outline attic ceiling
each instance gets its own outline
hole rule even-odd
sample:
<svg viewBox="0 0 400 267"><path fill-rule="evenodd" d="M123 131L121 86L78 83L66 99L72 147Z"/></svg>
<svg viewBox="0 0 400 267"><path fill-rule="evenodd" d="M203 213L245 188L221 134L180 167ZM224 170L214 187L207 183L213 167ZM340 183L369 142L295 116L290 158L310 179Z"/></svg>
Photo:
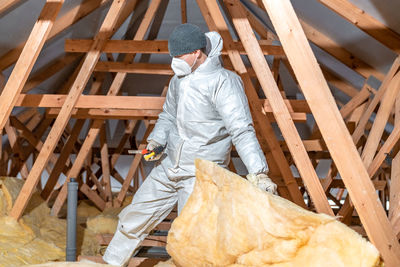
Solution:
<svg viewBox="0 0 400 267"><path fill-rule="evenodd" d="M390 67L396 55L393 51L362 31L340 16L316 0L297 0L292 2L300 19L307 23L356 57L362 60L382 73L386 73ZM111 2L110 0L66 0L58 17L58 19L81 4L89 2L98 2L101 6L62 32L46 43L32 71L31 76L48 64L64 55L64 45L65 39L91 39L97 32ZM19 44L27 39L38 16L46 1L42 0L23 0L21 1L7 1L17 3L0 14L0 55L4 55ZM356 6L397 32L400 32L400 20L398 13L400 2L389 0L349 0ZM359 90L364 82L364 78L316 46L312 45L313 50L320 64L326 67L334 73L348 82ZM159 94L167 80L166 76L155 79L147 75L138 75L130 74L123 87L124 94L133 95L138 93L147 94ZM170 0L169 4L157 39L167 39L174 27L180 23L180 0ZM72 72L78 61L74 62L52 77L34 88L33 93L56 93ZM206 32L207 28L195 0L187 0L188 22L199 25ZM245 5L272 30L271 25L265 12L257 7L249 0L241 0ZM124 23L112 39L123 39L128 28L132 27L132 17ZM151 62L164 63L169 63L170 59L168 55L151 55ZM291 81L287 79L288 96L294 97L299 92ZM347 96L332 87L333 94L344 103L348 100ZM12 66L2 71L6 79L12 71ZM377 89L380 84L371 78L370 84ZM142 2L142 10L146 9L146 1ZM136 16L141 15L137 11Z"/></svg>

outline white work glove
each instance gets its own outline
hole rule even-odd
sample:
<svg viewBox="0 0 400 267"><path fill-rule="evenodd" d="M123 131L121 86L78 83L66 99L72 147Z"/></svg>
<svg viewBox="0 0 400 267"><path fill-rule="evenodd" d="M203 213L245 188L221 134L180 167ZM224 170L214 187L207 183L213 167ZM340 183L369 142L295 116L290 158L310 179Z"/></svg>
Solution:
<svg viewBox="0 0 400 267"><path fill-rule="evenodd" d="M146 148L148 151L152 151L156 148L163 146L157 142L153 140L149 140L148 144L147 144ZM147 161L156 161L160 159L163 153L164 152L162 152L158 154L146 159L146 156L145 159Z"/></svg>
<svg viewBox="0 0 400 267"><path fill-rule="evenodd" d="M277 195L277 185L269 178L267 174L263 173L259 173L261 174L248 174L246 177L248 181L257 187L270 193Z"/></svg>

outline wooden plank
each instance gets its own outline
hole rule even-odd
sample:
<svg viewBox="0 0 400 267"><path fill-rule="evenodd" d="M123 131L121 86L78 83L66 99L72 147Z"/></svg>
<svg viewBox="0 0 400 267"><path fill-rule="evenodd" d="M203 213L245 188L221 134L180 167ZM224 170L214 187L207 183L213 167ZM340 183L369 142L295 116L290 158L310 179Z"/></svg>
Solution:
<svg viewBox="0 0 400 267"><path fill-rule="evenodd" d="M231 1L224 1L232 16L233 23L246 50L250 61L256 73L265 95L269 100L279 127L283 136L287 142L291 154L312 198L317 211L331 215L334 215L315 170L312 165L296 128L291 118L288 110L284 102L265 58L261 53L259 45L248 21L244 19L243 10L238 8L240 6L236 0ZM212 9L218 8L209 4L210 13Z"/></svg>
<svg viewBox="0 0 400 267"><path fill-rule="evenodd" d="M386 91L383 97L378 111L371 129L369 133L367 141L365 145L361 156L366 166L370 165L376 152L389 117L394 105L396 98L400 91L400 72L398 72L393 78L390 82Z"/></svg>
<svg viewBox="0 0 400 267"><path fill-rule="evenodd" d="M373 76L380 80L383 80L385 75L381 72L370 65L347 50L340 45L332 39L326 35L319 31L314 27L303 20L300 20L302 27L303 28L307 38L318 47L332 56L348 67L356 72L365 78L368 78L369 76Z"/></svg>
<svg viewBox="0 0 400 267"><path fill-rule="evenodd" d="M381 100L390 82L394 76L397 72L400 66L400 59L398 56L394 61L391 68L385 77L378 91L375 95L370 104L369 104L367 109L363 114L357 126L357 127L352 136L355 144L356 144L364 133L365 128L368 121L376 107Z"/></svg>
<svg viewBox="0 0 400 267"><path fill-rule="evenodd" d="M110 0L85 0L82 4L77 6L73 8L61 17L57 19L47 37L47 40L50 40L56 36L70 26L74 24L92 12L99 7L104 5L110 2ZM0 57L0 70L5 70L16 62L22 51L26 43L22 42L13 49L9 51ZM58 2L56 1L49 1L52 2Z"/></svg>
<svg viewBox="0 0 400 267"><path fill-rule="evenodd" d="M299 82L306 99L312 111L319 128L339 172L353 201L364 227L370 239L380 252L387 266L400 266L400 246L379 200L376 195L374 187L365 168L352 139L340 114L326 82L314 56L291 4L289 0L272 1L262 0L269 15Z"/></svg>
<svg viewBox="0 0 400 267"><path fill-rule="evenodd" d="M37 21L34 26L32 31L12 72L2 92L0 99L0 131L2 130L14 106L18 96L22 89L44 44L45 41L64 2L64 0L54 0L52 1L48 0L45 5Z"/></svg>
<svg viewBox="0 0 400 267"><path fill-rule="evenodd" d="M244 87L249 103L250 108L255 119L254 125L258 124L261 129L260 135L262 135L269 146L275 162L280 162L277 167L281 173L285 184L289 192L291 199L297 204L305 208L306 208L302 195L295 181L291 170L283 153L270 123L269 119L264 116L262 110L263 107L258 104L258 96L245 66L237 50L228 48L232 47L233 40L229 33L228 27L225 22L215 2L197 1L204 19L205 19L210 30L217 30L221 33L224 40L225 46L228 50L229 59L237 73L240 75L244 83ZM210 4L214 5L211 8L206 5ZM211 14L210 10L213 10L215 14Z"/></svg>
<svg viewBox="0 0 400 267"><path fill-rule="evenodd" d="M358 7L347 0L317 0L347 20L358 28L363 31L389 48L398 54L400 53L400 35Z"/></svg>
<svg viewBox="0 0 400 267"><path fill-rule="evenodd" d="M114 1L110 8L96 37L92 49L86 56L82 66L72 86L69 94L44 144L44 146L35 162L27 179L22 188L10 213L11 216L17 219L21 216L30 198L34 188L38 182L43 169L47 163L71 115L74 106L85 87L92 71L99 58L101 48L109 37L117 23L117 20L124 6L126 1Z"/></svg>
<svg viewBox="0 0 400 267"><path fill-rule="evenodd" d="M103 53L138 53L161 54L169 54L168 47L168 40L109 40L106 44L102 50ZM92 40L80 39L66 39L64 48L66 52L74 52L83 53L89 51L90 46L93 42ZM277 55L284 56L284 53L282 47L277 45L267 45L260 42L262 50L265 55ZM242 44L239 42L234 42L233 45L241 54L246 54ZM223 55L227 55L227 50L223 48L222 53Z"/></svg>
<svg viewBox="0 0 400 267"><path fill-rule="evenodd" d="M367 78L371 75L375 77L379 80L383 80L385 75L381 72L373 67L344 48L335 41L328 36L321 32L317 29L303 20L299 19L307 38L315 45L335 58L339 61L365 78ZM256 3L259 7L265 10L264 4ZM262 0L257 0L258 3Z"/></svg>
<svg viewBox="0 0 400 267"><path fill-rule="evenodd" d="M97 95L80 95L76 103L75 108L79 108L88 109L92 108L101 109L138 109L142 110L149 109L162 109L162 106L165 100L165 97L136 96ZM68 98L68 95L50 94L21 94L18 98L15 106L33 107L58 108L63 106Z"/></svg>
<svg viewBox="0 0 400 267"><path fill-rule="evenodd" d="M169 76L174 74L169 64L142 63L133 63L115 62L111 62L101 61L96 64L95 71L100 72L112 72L127 73L146 74L167 75Z"/></svg>
<svg viewBox="0 0 400 267"><path fill-rule="evenodd" d="M392 159L391 173L390 192L389 199L390 203L389 208L389 219L394 229L396 235L398 236L400 232L400 153L397 152L396 156ZM396 98L395 104L394 115L394 124L395 128L400 126L400 93Z"/></svg>
<svg viewBox="0 0 400 267"><path fill-rule="evenodd" d="M395 127L391 133L388 138L380 149L379 151L368 166L368 173L371 178L376 172L383 162L387 156L398 142L400 138L400 125Z"/></svg>
<svg viewBox="0 0 400 267"><path fill-rule="evenodd" d="M131 110L138 109L143 110L148 109L150 110L161 109L165 101L165 97L159 96L138 96L94 95L81 95L76 103L75 108L88 109L124 109ZM18 98L15 106L28 107L57 108L62 107L68 95L56 94L21 94ZM311 113L311 112L305 100L293 100L285 99L284 102L290 113ZM272 112L272 109L268 99L259 99L259 103L263 105L264 111L268 113Z"/></svg>
<svg viewBox="0 0 400 267"><path fill-rule="evenodd" d="M5 12L14 6L21 2L21 0L4 0L0 2L0 14L1 14ZM25 1L27 0L23 0Z"/></svg>

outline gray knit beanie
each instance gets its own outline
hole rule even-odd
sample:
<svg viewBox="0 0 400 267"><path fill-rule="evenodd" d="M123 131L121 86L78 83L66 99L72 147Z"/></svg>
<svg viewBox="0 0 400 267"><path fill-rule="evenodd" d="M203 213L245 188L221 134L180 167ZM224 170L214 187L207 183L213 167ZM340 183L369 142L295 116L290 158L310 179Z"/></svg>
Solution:
<svg viewBox="0 0 400 267"><path fill-rule="evenodd" d="M207 43L205 34L201 30L198 26L192 24L186 23L187 24L182 24L176 27L173 31L169 37L168 42L168 47L170 55L173 57L193 52L194 51L206 47Z"/></svg>

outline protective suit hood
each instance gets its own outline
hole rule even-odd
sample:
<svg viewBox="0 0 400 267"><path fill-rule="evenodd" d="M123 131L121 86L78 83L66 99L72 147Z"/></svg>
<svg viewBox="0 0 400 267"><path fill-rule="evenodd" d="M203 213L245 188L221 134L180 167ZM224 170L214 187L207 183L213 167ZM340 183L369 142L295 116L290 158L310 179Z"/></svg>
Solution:
<svg viewBox="0 0 400 267"><path fill-rule="evenodd" d="M195 72L206 73L212 72L219 68L221 68L221 62L220 57L223 46L223 41L219 33L215 32L209 32L205 33L207 41L206 51L207 55L207 59L195 70Z"/></svg>

